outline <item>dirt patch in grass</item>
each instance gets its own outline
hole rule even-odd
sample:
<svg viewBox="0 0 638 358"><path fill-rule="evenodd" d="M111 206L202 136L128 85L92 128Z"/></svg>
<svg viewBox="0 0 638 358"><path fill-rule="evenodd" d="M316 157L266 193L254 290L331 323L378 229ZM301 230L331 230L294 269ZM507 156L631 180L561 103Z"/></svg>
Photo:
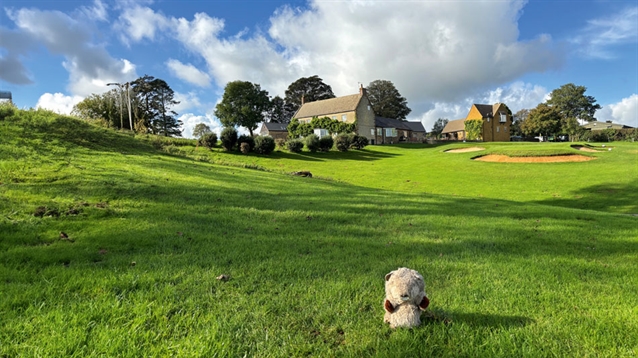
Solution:
<svg viewBox="0 0 638 358"><path fill-rule="evenodd" d="M447 153L462 153L478 151L484 150L486 148L478 147L469 147L467 148L453 149L445 151Z"/></svg>
<svg viewBox="0 0 638 358"><path fill-rule="evenodd" d="M572 145L571 147L578 150L588 152L599 152L599 150L593 149L585 146L579 145Z"/></svg>
<svg viewBox="0 0 638 358"><path fill-rule="evenodd" d="M516 163L544 163L567 162L580 162L592 160L597 158L580 155L567 155L545 156L519 157L511 157L504 155L489 154L489 155L481 156L473 159L475 160L489 162Z"/></svg>

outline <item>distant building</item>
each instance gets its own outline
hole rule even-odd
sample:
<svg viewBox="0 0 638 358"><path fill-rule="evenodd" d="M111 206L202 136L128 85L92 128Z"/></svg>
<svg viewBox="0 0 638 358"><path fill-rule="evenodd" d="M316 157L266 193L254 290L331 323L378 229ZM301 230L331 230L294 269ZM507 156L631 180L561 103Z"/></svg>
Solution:
<svg viewBox="0 0 638 358"><path fill-rule="evenodd" d="M466 118L449 121L442 132L443 137L448 140L466 140L465 121L472 120L482 120L483 124L480 136L482 141L488 142L495 141L510 141L510 132L512 121L512 117L506 105L502 103L497 103L493 105L483 104L473 104Z"/></svg>
<svg viewBox="0 0 638 358"><path fill-rule="evenodd" d="M13 104L12 99L12 93L8 91L0 91L0 103L8 102L12 104Z"/></svg>
<svg viewBox="0 0 638 358"><path fill-rule="evenodd" d="M277 123L263 122L260 131L260 135L268 135L276 139L281 139L286 140L288 135L287 124L283 123Z"/></svg>
<svg viewBox="0 0 638 358"><path fill-rule="evenodd" d="M597 131L595 130L614 129L629 129L633 128L633 127L621 124L612 123L611 121L600 122L598 121L592 121L581 126L585 129L588 130Z"/></svg>

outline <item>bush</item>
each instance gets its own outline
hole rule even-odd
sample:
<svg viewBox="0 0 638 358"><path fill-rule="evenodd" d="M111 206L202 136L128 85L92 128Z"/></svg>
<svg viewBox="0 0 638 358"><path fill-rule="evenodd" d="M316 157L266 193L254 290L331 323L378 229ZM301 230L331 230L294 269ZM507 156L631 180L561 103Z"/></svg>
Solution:
<svg viewBox="0 0 638 358"><path fill-rule="evenodd" d="M4 103L0 104L0 120L4 120L9 117L13 116L16 108L10 103Z"/></svg>
<svg viewBox="0 0 638 358"><path fill-rule="evenodd" d="M255 139L255 147L254 149L256 153L269 155L275 148L275 143L274 139L270 136L257 136Z"/></svg>
<svg viewBox="0 0 638 358"><path fill-rule="evenodd" d="M348 151L349 148L351 143L350 142L350 137L346 134L341 134L337 135L334 142L335 146L338 151L344 152Z"/></svg>
<svg viewBox="0 0 638 358"><path fill-rule="evenodd" d="M351 139L349 140L351 141L350 148L359 150L362 149L368 145L368 140L366 137L358 135L352 135Z"/></svg>
<svg viewBox="0 0 638 358"><path fill-rule="evenodd" d="M247 142L242 142L239 146L241 153L246 154L250 153L251 151L250 144Z"/></svg>
<svg viewBox="0 0 638 358"><path fill-rule="evenodd" d="M288 151L295 153L299 153L302 151L304 144L300 139L291 139L286 142L286 147Z"/></svg>
<svg viewBox="0 0 638 358"><path fill-rule="evenodd" d="M304 140L306 146L310 152L314 152L318 151L320 147L319 143L320 141L319 137L315 134L311 134L307 136L306 136Z"/></svg>
<svg viewBox="0 0 638 358"><path fill-rule="evenodd" d="M226 151L230 151L234 148L238 138L237 132L235 128L231 127L227 127L222 130L220 137L221 142L222 146Z"/></svg>
<svg viewBox="0 0 638 358"><path fill-rule="evenodd" d="M276 140L275 138L276 147L280 150L284 149L286 145L286 140L282 138L277 138Z"/></svg>
<svg viewBox="0 0 638 358"><path fill-rule="evenodd" d="M237 142L238 147L241 151L241 145L246 142L249 146L249 151L253 151L255 147L255 141L253 137L249 135L242 135L238 137Z"/></svg>
<svg viewBox="0 0 638 358"><path fill-rule="evenodd" d="M319 139L319 149L323 152L325 152L330 151L334 144L334 139L330 136L324 136Z"/></svg>
<svg viewBox="0 0 638 358"><path fill-rule="evenodd" d="M198 145L208 148L213 148L217 143L218 138L217 137L216 133L209 133L202 135L198 141Z"/></svg>

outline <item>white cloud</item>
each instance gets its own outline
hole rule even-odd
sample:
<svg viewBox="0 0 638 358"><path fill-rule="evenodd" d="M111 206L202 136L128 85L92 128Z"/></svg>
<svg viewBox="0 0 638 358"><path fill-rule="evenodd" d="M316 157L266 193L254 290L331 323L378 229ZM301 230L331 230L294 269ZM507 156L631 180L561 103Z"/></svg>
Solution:
<svg viewBox="0 0 638 358"><path fill-rule="evenodd" d="M74 95L82 96L107 91L106 82L123 82L137 77L134 65L127 60L112 58L103 46L92 43L92 33L91 26L75 18L58 11L43 11L32 9L20 9L16 11L7 11L8 17L15 22L21 35L29 39L34 44L42 44L53 54L64 56L63 66L69 73L69 80L68 89ZM16 56L12 53L23 53L28 50L24 48L18 49L11 47L9 56Z"/></svg>
<svg viewBox="0 0 638 358"><path fill-rule="evenodd" d="M88 7L86 6L80 8L81 13L85 16L92 20L97 21L107 21L108 17L107 6L100 0L93 0L93 6Z"/></svg>
<svg viewBox="0 0 638 358"><path fill-rule="evenodd" d="M587 27L584 28L579 35L571 41L578 46L581 53L587 57L603 59L614 59L613 47L618 45L631 43L635 44L638 40L638 7L631 7L609 17L596 19L589 21Z"/></svg>
<svg viewBox="0 0 638 358"><path fill-rule="evenodd" d="M210 112L203 116L201 115L196 115L192 113L187 113L180 116L178 118L183 124L181 128L182 132L182 136L186 138L193 138L192 134L195 126L199 123L203 123L209 126L213 132L214 132L219 136L223 127L219 120Z"/></svg>
<svg viewBox="0 0 638 358"><path fill-rule="evenodd" d="M79 96L70 96L59 93L52 94L50 93L44 93L39 99L36 105L36 108L41 108L51 110L57 113L67 115L71 113L73 106L80 102L83 98Z"/></svg>
<svg viewBox="0 0 638 358"><path fill-rule="evenodd" d="M196 93L192 92L186 93L174 92L174 100L181 102L171 109L178 113L194 108L197 108L201 106L200 101Z"/></svg>
<svg viewBox="0 0 638 358"><path fill-rule="evenodd" d="M165 63L173 75L185 81L200 87L206 87L210 86L210 76L206 73L201 71L194 66L190 64L184 64L176 59L170 59Z"/></svg>
<svg viewBox="0 0 638 358"><path fill-rule="evenodd" d="M638 94L632 94L631 96L624 98L619 102L605 106L596 112L596 117L598 121L606 121L611 120L612 122L631 126L638 129Z"/></svg>
<svg viewBox="0 0 638 358"><path fill-rule="evenodd" d="M128 37L124 36L121 36L122 41L128 45L130 41L137 42L145 38L151 40L155 40L156 31L159 29L163 29L168 25L168 21L163 15L156 13L151 9L147 7L144 7L137 5L130 7L125 7L123 12L119 15L119 20L116 24L116 27L121 29Z"/></svg>

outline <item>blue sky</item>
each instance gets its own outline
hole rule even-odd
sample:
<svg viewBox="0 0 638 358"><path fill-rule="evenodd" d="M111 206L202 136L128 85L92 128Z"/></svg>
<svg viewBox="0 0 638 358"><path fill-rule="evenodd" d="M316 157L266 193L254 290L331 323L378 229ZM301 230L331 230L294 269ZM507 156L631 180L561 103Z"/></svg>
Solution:
<svg viewBox="0 0 638 358"><path fill-rule="evenodd" d="M300 77L320 75L338 96L356 93L360 83L366 85L376 79L391 80L413 108L408 120L422 121L428 131L437 118L459 119L465 116L471 104L504 102L514 111L535 106L546 99L549 92L567 83L585 86L603 108L596 113L599 120L609 120L638 127L638 5L636 1L422 1L414 0L300 1L173 1L129 0L55 1L3 0L0 15L0 90L10 90L19 107L43 107L67 114L74 104L90 94L105 91L107 82L125 82L147 74L166 80L175 91L181 103L175 108L184 124L184 136L190 136L195 123L203 122L216 129L221 127L212 112L228 81L245 80L260 84L272 96L283 94L288 85Z"/></svg>

